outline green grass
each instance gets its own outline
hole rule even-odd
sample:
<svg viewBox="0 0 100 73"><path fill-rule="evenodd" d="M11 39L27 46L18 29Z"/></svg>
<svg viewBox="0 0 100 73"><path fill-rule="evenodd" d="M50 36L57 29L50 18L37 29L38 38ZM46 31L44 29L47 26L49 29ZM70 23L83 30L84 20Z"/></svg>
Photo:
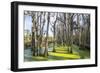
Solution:
<svg viewBox="0 0 100 73"><path fill-rule="evenodd" d="M44 61L49 59L46 57L38 56L34 56L31 58L35 61Z"/></svg>
<svg viewBox="0 0 100 73"><path fill-rule="evenodd" d="M90 58L90 52L87 50L80 50L78 46L74 45L70 46L72 47L72 53L68 53L68 46L58 46L60 47L56 46L55 48L56 52L48 52L48 56L47 57L39 56L34 56L31 58L35 61L48 61L61 60L68 60L79 59L83 59Z"/></svg>
<svg viewBox="0 0 100 73"><path fill-rule="evenodd" d="M57 47L56 45L55 49L57 53L68 53L68 47L66 46L61 46Z"/></svg>
<svg viewBox="0 0 100 73"><path fill-rule="evenodd" d="M31 58L35 61L48 61L61 60L69 60L76 59L80 59L80 56L79 55L69 54L65 54L57 53L49 52L48 55L49 53L48 57L35 56L34 56Z"/></svg>
<svg viewBox="0 0 100 73"><path fill-rule="evenodd" d="M49 52L49 55L54 56L66 58L77 59L81 58L80 57L79 55L69 54L65 54L57 53Z"/></svg>

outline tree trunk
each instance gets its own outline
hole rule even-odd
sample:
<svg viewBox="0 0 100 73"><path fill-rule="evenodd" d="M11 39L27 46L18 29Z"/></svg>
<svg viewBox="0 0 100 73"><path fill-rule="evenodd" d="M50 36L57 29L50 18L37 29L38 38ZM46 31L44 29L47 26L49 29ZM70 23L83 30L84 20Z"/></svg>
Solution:
<svg viewBox="0 0 100 73"><path fill-rule="evenodd" d="M53 41L53 52L56 52L56 50L55 50L55 44L56 44L56 22L57 22L57 19L55 20L55 22L54 22L54 33L53 34L54 41ZM57 17L56 17L57 18Z"/></svg>
<svg viewBox="0 0 100 73"><path fill-rule="evenodd" d="M39 42L40 40L39 44L39 48L40 48L39 52L40 56L42 55L41 52L43 48L42 48L43 36L43 30L45 23L45 12L44 14L44 18L43 21L44 19L43 24L41 27L40 33L40 37ZM41 24L41 17L40 19L40 26Z"/></svg>
<svg viewBox="0 0 100 73"><path fill-rule="evenodd" d="M73 39L73 29L72 18L71 13L68 13L68 53L72 53L72 49Z"/></svg>
<svg viewBox="0 0 100 73"><path fill-rule="evenodd" d="M47 27L46 34L45 43L45 47L44 56L47 57L48 55L48 35L49 27L50 17L50 13L48 11L47 22Z"/></svg>
<svg viewBox="0 0 100 73"><path fill-rule="evenodd" d="M37 55L35 54L36 46L36 34L35 30L36 26L35 28L36 25L34 20L35 18L36 17L32 16L32 24L33 22L32 31L32 43L33 55L33 56Z"/></svg>
<svg viewBox="0 0 100 73"><path fill-rule="evenodd" d="M80 25L79 14L77 14L77 21L78 27L79 37L78 35L79 39L79 48L81 45L81 29Z"/></svg>

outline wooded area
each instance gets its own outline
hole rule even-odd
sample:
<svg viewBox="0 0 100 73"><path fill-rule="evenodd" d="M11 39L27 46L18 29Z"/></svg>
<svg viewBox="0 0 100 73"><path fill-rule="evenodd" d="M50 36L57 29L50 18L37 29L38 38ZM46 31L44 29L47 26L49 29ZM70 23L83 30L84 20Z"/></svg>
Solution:
<svg viewBox="0 0 100 73"><path fill-rule="evenodd" d="M31 32L28 30L24 30L24 48L27 49L29 47L31 47L32 55L33 57L37 56L42 57L47 57L51 55L52 54L62 54L60 55L64 54L65 55L70 54L70 55L74 54L75 50L80 53L79 51L81 50L85 52L88 51L90 51L90 14L80 13L72 13L56 12L51 12L29 11L24 11L24 16L31 16L32 20ZM77 55L81 56L78 58L82 58L84 57L79 54ZM78 48L78 49L76 48L77 46ZM87 53L90 54L90 53L91 52ZM53 49L50 49L51 48Z"/></svg>

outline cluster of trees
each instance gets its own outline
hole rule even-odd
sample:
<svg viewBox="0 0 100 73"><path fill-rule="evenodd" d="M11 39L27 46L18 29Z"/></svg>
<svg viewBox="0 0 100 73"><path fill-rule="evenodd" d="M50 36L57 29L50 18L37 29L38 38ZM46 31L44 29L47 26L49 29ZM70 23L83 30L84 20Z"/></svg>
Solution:
<svg viewBox="0 0 100 73"><path fill-rule="evenodd" d="M90 48L90 16L89 14L77 13L71 13L55 12L44 12L30 11L26 11L25 10L24 15L30 15L32 18L32 36L31 34L32 40L32 46L33 56L48 56L48 43L49 43L48 39L50 35L49 36L49 31L51 31L53 35L52 34L53 40L51 40L53 44L53 50L51 51L56 52L55 47L57 45L64 46L68 46L68 49L69 53L72 53L72 47L70 47L74 44L75 44L81 47L81 45L84 49L86 47ZM45 47L44 49L44 53L42 54L41 52L43 48L44 47Z"/></svg>

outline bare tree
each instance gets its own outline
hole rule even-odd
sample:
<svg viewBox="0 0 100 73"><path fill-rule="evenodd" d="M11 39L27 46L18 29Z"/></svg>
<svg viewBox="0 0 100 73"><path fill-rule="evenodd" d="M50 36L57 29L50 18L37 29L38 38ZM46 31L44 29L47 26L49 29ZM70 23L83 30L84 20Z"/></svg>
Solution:
<svg viewBox="0 0 100 73"><path fill-rule="evenodd" d="M47 17L47 27L46 34L45 43L45 47L44 56L47 57L48 55L48 36L49 28L50 16L50 12L48 12Z"/></svg>
<svg viewBox="0 0 100 73"><path fill-rule="evenodd" d="M36 52L36 25L35 18L35 14L32 14L32 24L33 22L32 29L32 44L33 52L33 56L37 55L35 54Z"/></svg>
<svg viewBox="0 0 100 73"><path fill-rule="evenodd" d="M40 47L39 45L40 50L39 51L40 55L43 55L41 54L42 48L43 36L43 31L46 19L45 21L45 14L47 13L43 12L42 14L41 12L40 22L40 32L39 43ZM42 19L41 20L42 15L43 13L43 18L44 16L43 21L44 22L41 21Z"/></svg>

